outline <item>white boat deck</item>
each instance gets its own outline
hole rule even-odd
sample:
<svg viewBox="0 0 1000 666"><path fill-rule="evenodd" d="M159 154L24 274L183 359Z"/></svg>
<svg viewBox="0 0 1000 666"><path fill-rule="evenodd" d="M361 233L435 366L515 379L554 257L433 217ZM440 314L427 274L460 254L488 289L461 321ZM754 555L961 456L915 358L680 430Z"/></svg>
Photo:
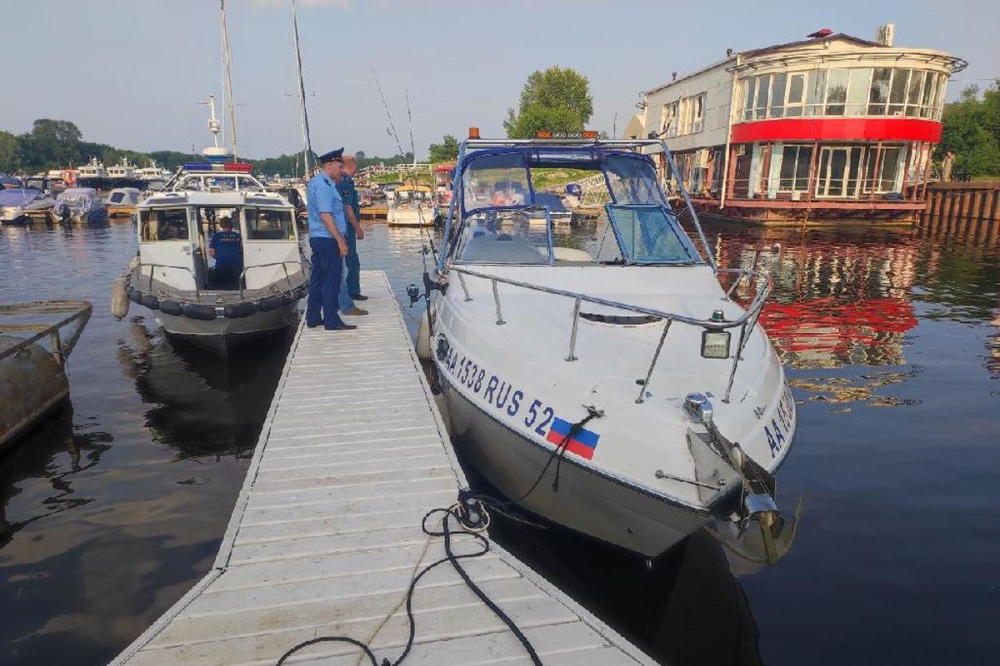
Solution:
<svg viewBox="0 0 1000 666"><path fill-rule="evenodd" d="M301 641L329 635L348 636L370 645L378 659L398 660L410 632L404 604L411 578L424 566L445 556L442 539L425 536L420 521L429 510L452 505L465 481L384 272L363 271L362 282L370 315L351 319L360 326L352 332L299 328L213 570L112 663L138 666L148 664L274 664L284 652ZM656 663L504 550L492 543L489 554L462 561L470 576L517 624L534 646L544 664L602 665ZM423 576L412 598L416 627L415 643L403 665L531 664L528 654L506 625L468 588L448 561ZM366 665L370 663L357 646L328 642L308 646L288 659L287 664ZM454 551L471 552L477 542L464 535L455 539Z"/></svg>

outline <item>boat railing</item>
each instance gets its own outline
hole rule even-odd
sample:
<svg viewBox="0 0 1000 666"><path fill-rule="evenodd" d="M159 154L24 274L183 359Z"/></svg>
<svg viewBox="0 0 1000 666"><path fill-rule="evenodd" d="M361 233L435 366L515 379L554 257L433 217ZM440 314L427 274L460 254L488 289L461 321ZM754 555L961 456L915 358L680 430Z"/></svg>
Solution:
<svg viewBox="0 0 1000 666"><path fill-rule="evenodd" d="M723 403L729 402L736 373L744 350L772 288L772 279L768 272L757 269L755 260L749 267L718 269L716 273L732 274L738 276L721 300L729 301L732 293L745 278L757 278L759 286L757 292L740 317L730 320L714 316L708 319L703 319L561 289L539 285L490 274L452 265L449 270L456 273L466 301L473 300L466 284L464 276L491 281L497 325L505 325L498 284L505 284L525 289L573 299L574 303L568 353L564 361L571 362L578 360L576 346L581 304L585 302L637 313L664 321L664 326L636 400L636 404L642 404L670 327L675 322L700 328L707 331L723 331L739 328L739 338L734 352L731 351L732 363Z"/></svg>
<svg viewBox="0 0 1000 666"><path fill-rule="evenodd" d="M62 319L51 323L32 323L0 324L0 334L19 333L34 333L29 337L19 339L16 343L0 352L0 361L17 354L31 345L47 337L50 344L49 352L60 366L64 364L78 341L92 313L93 307L89 301L65 300L53 300L27 303L0 305L0 316L40 316L66 314ZM63 338L61 330L75 322L79 322L71 334Z"/></svg>
<svg viewBox="0 0 1000 666"><path fill-rule="evenodd" d="M294 288L291 282L288 269L288 265L299 266L299 272L302 272L300 261L281 261L262 264L256 264L245 267L241 273L240 278L240 296L242 299L245 289L244 287L246 274L252 269L280 266L283 268L286 283L288 284L288 291L291 292Z"/></svg>

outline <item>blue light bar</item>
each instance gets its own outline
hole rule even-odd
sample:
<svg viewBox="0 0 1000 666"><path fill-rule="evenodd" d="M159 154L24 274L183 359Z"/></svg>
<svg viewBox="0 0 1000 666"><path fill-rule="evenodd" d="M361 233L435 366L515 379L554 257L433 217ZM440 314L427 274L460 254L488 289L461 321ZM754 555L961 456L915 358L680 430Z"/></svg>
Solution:
<svg viewBox="0 0 1000 666"><path fill-rule="evenodd" d="M186 171L211 171L213 166L209 163L185 163L182 168Z"/></svg>

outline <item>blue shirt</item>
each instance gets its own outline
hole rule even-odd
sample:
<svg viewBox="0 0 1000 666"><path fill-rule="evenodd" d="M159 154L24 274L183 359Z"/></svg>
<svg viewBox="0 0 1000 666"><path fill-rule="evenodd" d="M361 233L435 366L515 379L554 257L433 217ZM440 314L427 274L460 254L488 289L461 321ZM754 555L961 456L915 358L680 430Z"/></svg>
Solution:
<svg viewBox="0 0 1000 666"><path fill-rule="evenodd" d="M356 219L360 220L360 209L359 198L353 178L345 173L341 181L336 187L341 195L345 205L349 205L354 211Z"/></svg>
<svg viewBox="0 0 1000 666"><path fill-rule="evenodd" d="M319 173L310 180L307 189L307 211L310 236L320 238L332 238L321 218L320 214L325 212L333 215L338 229L342 235L346 233L347 225L342 198L333 180L323 173Z"/></svg>
<svg viewBox="0 0 1000 666"><path fill-rule="evenodd" d="M242 247L240 234L234 231L231 230L227 231L220 231L214 234L210 241L210 248L215 251L216 266L240 266L242 263Z"/></svg>

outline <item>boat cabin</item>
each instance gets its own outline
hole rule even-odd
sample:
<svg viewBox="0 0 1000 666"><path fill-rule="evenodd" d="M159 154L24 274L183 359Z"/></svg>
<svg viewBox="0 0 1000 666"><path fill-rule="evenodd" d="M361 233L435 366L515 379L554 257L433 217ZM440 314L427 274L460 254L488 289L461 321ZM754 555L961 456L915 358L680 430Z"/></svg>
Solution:
<svg viewBox="0 0 1000 666"><path fill-rule="evenodd" d="M167 191L151 195L137 206L140 257L143 270L156 281L177 290L197 293L207 290L223 291L263 289L275 283L280 285L288 281L288 277L301 270L297 231L294 221L295 209L280 195L263 191L236 191L227 192ZM232 223L232 230L239 234L242 257L236 279L222 281L215 271L216 260L212 257L212 238L221 231L226 220Z"/></svg>

